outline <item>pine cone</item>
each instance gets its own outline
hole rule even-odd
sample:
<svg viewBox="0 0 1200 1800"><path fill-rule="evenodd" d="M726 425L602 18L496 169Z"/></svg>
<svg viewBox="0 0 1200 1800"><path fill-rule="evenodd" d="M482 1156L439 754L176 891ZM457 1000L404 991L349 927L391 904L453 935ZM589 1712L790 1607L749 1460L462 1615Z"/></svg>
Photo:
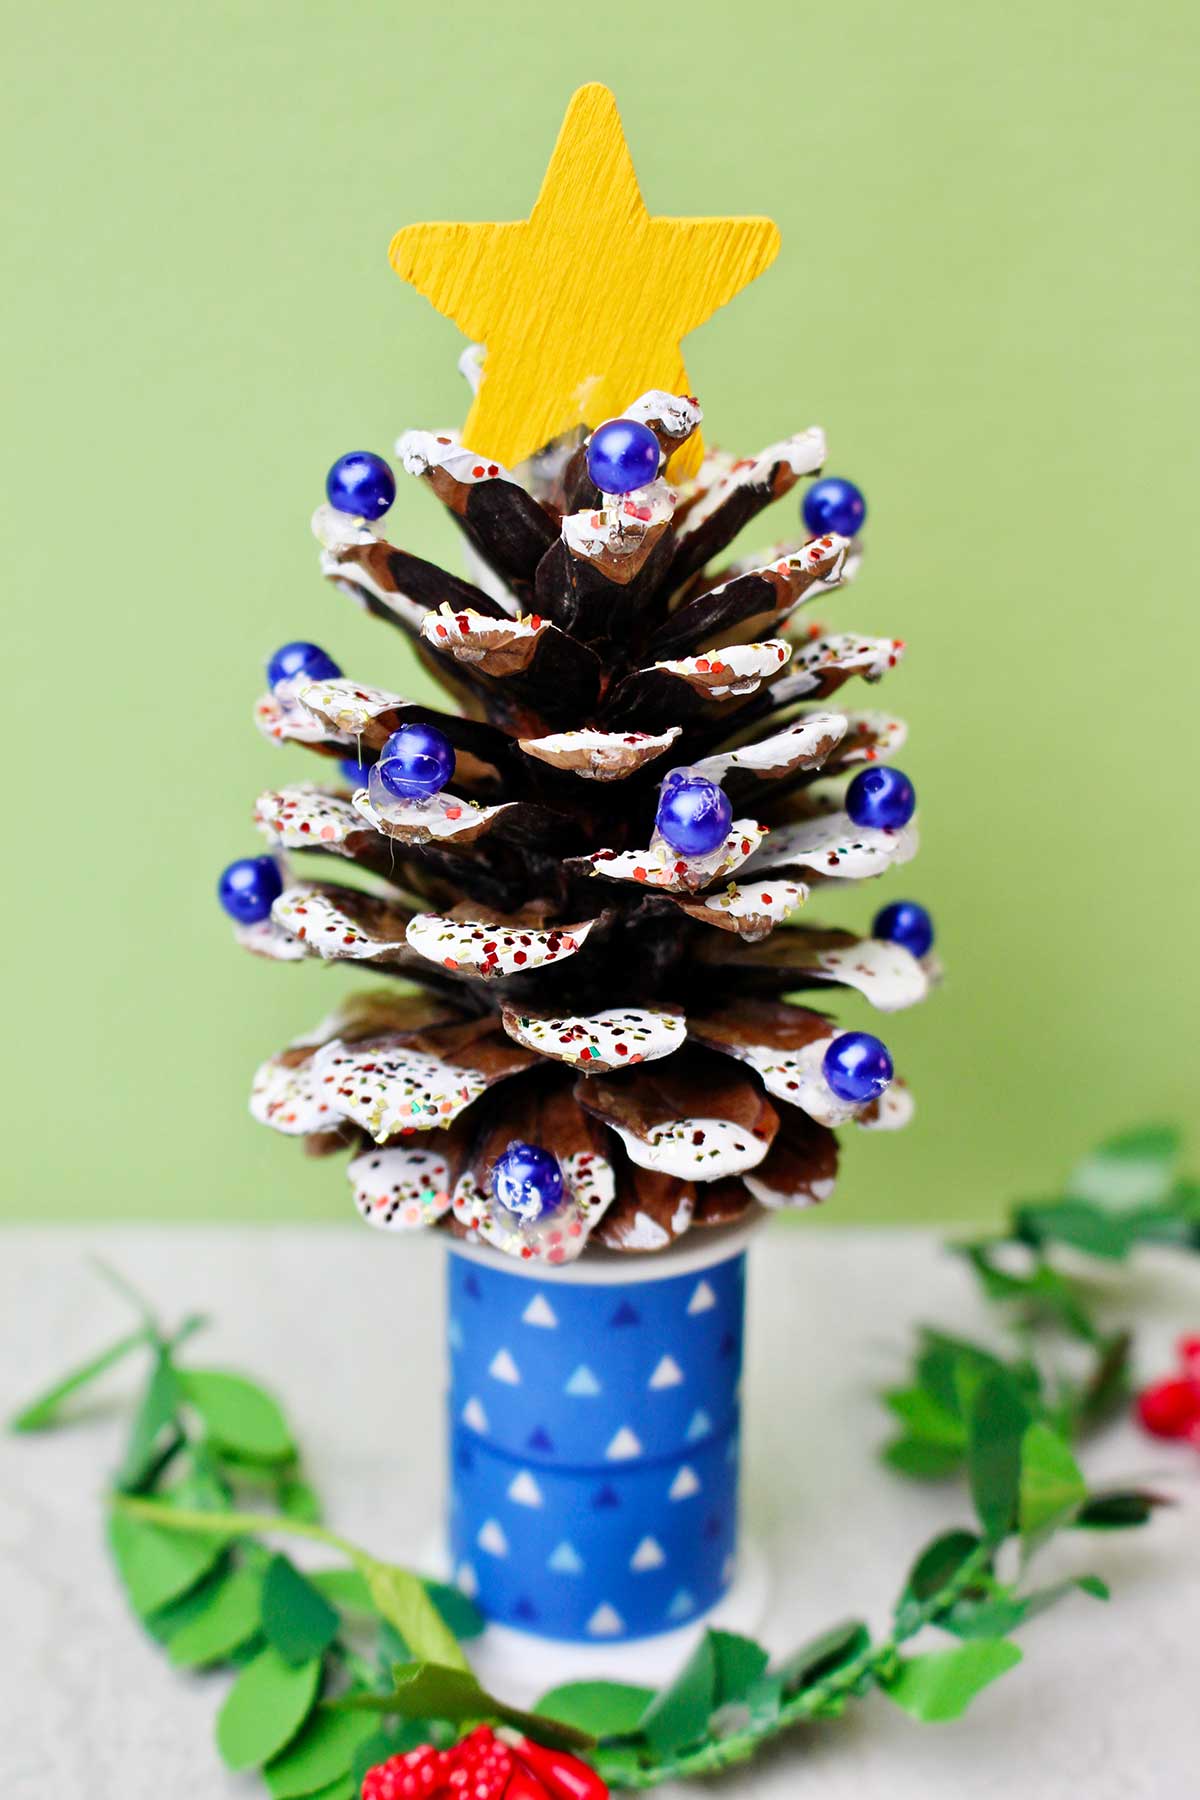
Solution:
<svg viewBox="0 0 1200 1800"><path fill-rule="evenodd" d="M810 898L910 859L916 830L857 827L843 808L846 779L902 744L905 727L886 713L834 710L826 704L853 675L874 683L901 658L903 643L801 627L799 609L843 584L858 562L858 543L831 533L711 570L709 564L757 513L823 464L824 436L813 428L743 461L710 453L696 479L677 495L662 477L626 496L603 496L589 481L586 440L551 445L517 477L443 435L407 433L399 460L451 510L464 536L473 582L448 573L325 505L314 517L324 572L337 588L404 634L451 698L444 712L342 677L279 683L256 710L267 736L369 766L362 786L303 784L260 795L254 814L284 873L270 917L236 931L248 949L286 961L308 956L365 964L396 982L354 1000L256 1073L253 1115L319 1153L348 1146L355 1203L368 1223L397 1230L436 1223L517 1256L561 1263L596 1242L614 1250L657 1251L690 1228L732 1223L763 1207L810 1205L831 1193L838 1163L834 1126L901 1126L912 1108L901 1083L867 1104L839 1098L826 1078L825 1054L839 1032L828 1016L780 997L847 984L885 1012L922 999L936 970L897 943L789 920ZM726 839L706 855L681 855L654 824L663 777L679 768L721 785L734 811ZM429 800L396 799L373 766L391 733L416 719L437 727L455 748L454 780ZM551 1150L565 1177L565 1202L539 1219L518 1217L493 1200L492 1167L514 1139ZM700 424L695 401L653 391L629 409L669 457ZM371 887L293 878L280 853L311 849L359 865Z"/></svg>

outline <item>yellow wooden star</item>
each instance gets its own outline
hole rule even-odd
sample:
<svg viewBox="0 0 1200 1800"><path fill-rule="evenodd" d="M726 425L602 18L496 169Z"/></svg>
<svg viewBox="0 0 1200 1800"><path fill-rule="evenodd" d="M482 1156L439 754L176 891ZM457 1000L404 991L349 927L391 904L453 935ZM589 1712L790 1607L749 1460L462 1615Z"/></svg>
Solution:
<svg viewBox="0 0 1200 1800"><path fill-rule="evenodd" d="M603 84L588 84L573 95L531 216L515 223L420 223L399 230L390 247L391 266L486 351L484 374L462 434L468 447L510 467L581 421L593 428L651 388L690 393L679 341L770 265L779 247L779 230L768 218L652 218L643 201L613 95ZM676 476L693 472L702 453L698 433L671 465Z"/></svg>

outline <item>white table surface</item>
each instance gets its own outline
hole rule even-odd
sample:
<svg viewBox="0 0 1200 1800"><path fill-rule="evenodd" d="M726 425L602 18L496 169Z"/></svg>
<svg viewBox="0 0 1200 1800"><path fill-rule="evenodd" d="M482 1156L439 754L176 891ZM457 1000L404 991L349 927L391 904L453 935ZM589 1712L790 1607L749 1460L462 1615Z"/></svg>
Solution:
<svg viewBox="0 0 1200 1800"><path fill-rule="evenodd" d="M335 1529L395 1561L416 1555L436 1527L442 1478L438 1365L442 1306L440 1246L347 1229L138 1229L11 1229L0 1238L0 1405L4 1413L126 1327L126 1312L85 1261L95 1251L141 1287L171 1320L192 1309L210 1312L214 1326L193 1344L195 1360L244 1368L284 1398ZM707 1792L772 1800L899 1800L942 1795L955 1800L1186 1800L1200 1792L1200 1457L1120 1426L1094 1445L1083 1459L1094 1481L1139 1479L1168 1485L1181 1503L1138 1533L1073 1536L1046 1558L1046 1573L1098 1571L1115 1590L1110 1606L1074 1596L1020 1634L1027 1661L980 1697L962 1722L918 1727L876 1695L838 1722L800 1731ZM745 1519L773 1561L773 1600L761 1636L779 1650L854 1612L881 1624L912 1553L942 1526L971 1521L961 1488L912 1485L881 1472L872 1455L887 1430L875 1390L899 1377L911 1326L919 1320L980 1332L983 1314L965 1275L928 1232L772 1228L752 1251ZM125 1433L133 1370L117 1371L77 1409L83 1421L70 1430L0 1442L0 1532L4 1673L0 1686L0 1793L8 1800L223 1800L265 1792L256 1780L223 1772L210 1737L224 1678L177 1675L127 1611L103 1549L99 1493ZM1175 1333L1200 1327L1200 1272L1182 1259L1152 1256L1121 1276L1146 1375L1166 1367Z"/></svg>

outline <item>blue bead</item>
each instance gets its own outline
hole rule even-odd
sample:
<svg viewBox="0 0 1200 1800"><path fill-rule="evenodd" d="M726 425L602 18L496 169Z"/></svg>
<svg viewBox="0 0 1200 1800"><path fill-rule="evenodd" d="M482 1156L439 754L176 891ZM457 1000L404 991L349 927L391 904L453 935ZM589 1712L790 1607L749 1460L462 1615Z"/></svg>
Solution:
<svg viewBox="0 0 1200 1800"><path fill-rule="evenodd" d="M851 820L860 827L895 830L905 826L913 816L916 804L916 796L912 783L902 771L886 765L876 765L861 771L850 783L846 793L845 808Z"/></svg>
<svg viewBox="0 0 1200 1800"><path fill-rule="evenodd" d="M344 778L354 789L365 788L368 784L372 765L361 762L353 758L340 759L339 768Z"/></svg>
<svg viewBox="0 0 1200 1800"><path fill-rule="evenodd" d="M587 467L590 480L603 494L624 494L647 485L657 477L660 461L660 447L654 433L645 425L631 419L617 418L600 425L591 435L587 449Z"/></svg>
<svg viewBox="0 0 1200 1800"><path fill-rule="evenodd" d="M309 681L321 681L339 678L342 673L340 666L319 646L310 642L296 641L284 645L270 658L266 669L268 684L273 691L284 681L293 682L302 677Z"/></svg>
<svg viewBox="0 0 1200 1800"><path fill-rule="evenodd" d="M832 532L848 538L854 537L863 525L866 514L865 498L857 485L843 478L830 476L819 479L806 492L803 502L803 520L808 530L816 537Z"/></svg>
<svg viewBox="0 0 1200 1800"><path fill-rule="evenodd" d="M828 1085L838 1098L857 1105L879 1098L891 1082L894 1072L891 1056L883 1042L871 1034L863 1032L847 1032L835 1037L826 1050L823 1060L823 1071Z"/></svg>
<svg viewBox="0 0 1200 1800"><path fill-rule="evenodd" d="M704 856L717 849L726 839L732 820L732 806L722 788L706 778L675 771L662 784L656 818L657 829L672 849L685 856Z"/></svg>
<svg viewBox="0 0 1200 1800"><path fill-rule="evenodd" d="M427 724L416 722L404 726L390 735L383 747L377 766L380 779L389 793L401 798L428 798L445 787L455 771L455 752L448 738L439 729Z"/></svg>
<svg viewBox="0 0 1200 1800"><path fill-rule="evenodd" d="M872 937L893 942L905 948L916 958L925 957L934 942L934 929L930 913L918 903L911 901L895 901L881 909L875 916L872 927Z"/></svg>
<svg viewBox="0 0 1200 1800"><path fill-rule="evenodd" d="M261 922L269 916L273 903L284 890L281 872L271 856L240 859L232 863L223 871L218 884L218 898L226 913L238 923L248 925Z"/></svg>
<svg viewBox="0 0 1200 1800"><path fill-rule="evenodd" d="M330 505L338 511L355 517L376 520L386 513L396 498L396 483L390 467L383 458L369 451L355 451L342 456L332 466L326 478L326 494Z"/></svg>
<svg viewBox="0 0 1200 1800"><path fill-rule="evenodd" d="M492 1173L492 1192L497 1204L524 1222L531 1224L555 1212L562 1205L565 1190L561 1168L556 1158L541 1146L514 1140L496 1161Z"/></svg>

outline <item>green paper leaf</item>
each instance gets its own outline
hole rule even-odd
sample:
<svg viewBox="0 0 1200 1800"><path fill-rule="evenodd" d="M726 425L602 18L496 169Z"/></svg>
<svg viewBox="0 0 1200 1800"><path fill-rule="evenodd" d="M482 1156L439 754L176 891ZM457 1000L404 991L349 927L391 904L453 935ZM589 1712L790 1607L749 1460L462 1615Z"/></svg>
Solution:
<svg viewBox="0 0 1200 1800"><path fill-rule="evenodd" d="M1132 1232L1124 1219L1088 1201L1069 1199L1046 1204L1022 1206L1015 1214L1016 1229L1021 1236L1034 1243L1056 1242L1098 1258L1120 1260L1128 1253Z"/></svg>
<svg viewBox="0 0 1200 1800"><path fill-rule="evenodd" d="M1128 1207L1163 1200L1171 1187L1180 1146L1179 1133L1172 1127L1160 1125L1137 1129L1108 1140L1077 1164L1068 1178L1064 1191L1068 1196L1103 1206Z"/></svg>
<svg viewBox="0 0 1200 1800"><path fill-rule="evenodd" d="M141 1622L148 1633L160 1644L166 1647L175 1635L202 1615L213 1602L215 1596L232 1571L227 1551L223 1548L221 1556L203 1579L180 1596L153 1612L142 1617Z"/></svg>
<svg viewBox="0 0 1200 1800"><path fill-rule="evenodd" d="M1076 1416L1080 1425L1089 1426L1101 1423L1114 1412L1124 1407L1129 1391L1129 1375L1132 1341L1130 1332L1122 1331L1102 1341L1101 1354L1086 1385L1076 1402Z"/></svg>
<svg viewBox="0 0 1200 1800"><path fill-rule="evenodd" d="M1027 1428L1021 1441L1020 1460L1019 1521L1022 1534L1028 1538L1052 1528L1087 1498L1087 1485L1068 1446L1061 1436L1044 1422L1036 1421Z"/></svg>
<svg viewBox="0 0 1200 1800"><path fill-rule="evenodd" d="M1022 1596L1006 1593L978 1601L963 1601L938 1621L944 1628L965 1639L1006 1637L1013 1631L1076 1591L1082 1591L1097 1599L1108 1599L1108 1589L1097 1578L1085 1576L1074 1580L1067 1580Z"/></svg>
<svg viewBox="0 0 1200 1800"><path fill-rule="evenodd" d="M962 1451L916 1439L903 1437L891 1441L881 1452L882 1459L897 1472L912 1479L927 1481L942 1481L954 1476L960 1471L964 1460Z"/></svg>
<svg viewBox="0 0 1200 1800"><path fill-rule="evenodd" d="M168 1641L168 1658L177 1667L203 1667L222 1659L253 1637L259 1631L262 1588L261 1574L247 1569L231 1570L214 1590L208 1604L193 1618L172 1634Z"/></svg>
<svg viewBox="0 0 1200 1800"><path fill-rule="evenodd" d="M347 1711L397 1714L411 1718L444 1720L454 1724L498 1718L544 1744L571 1750L590 1747L594 1741L590 1732L509 1706L484 1690L468 1668L421 1662L400 1665L393 1671L394 1687L390 1693L355 1694L330 1703L333 1707Z"/></svg>
<svg viewBox="0 0 1200 1800"><path fill-rule="evenodd" d="M884 1396L887 1406L904 1426L909 1437L930 1444L947 1447L960 1451L965 1448L967 1433L963 1420L922 1385L891 1391Z"/></svg>
<svg viewBox="0 0 1200 1800"><path fill-rule="evenodd" d="M1103 1579L1095 1575L1085 1575L1075 1579L1075 1585L1083 1592L1100 1601L1106 1602L1111 1599L1111 1590Z"/></svg>
<svg viewBox="0 0 1200 1800"><path fill-rule="evenodd" d="M374 1608L400 1635L414 1660L451 1669L466 1670L468 1665L457 1639L430 1598L423 1581L408 1570L364 1556L356 1556L355 1565L366 1581Z"/></svg>
<svg viewBox="0 0 1200 1800"><path fill-rule="evenodd" d="M361 1745L377 1734L374 1721L365 1715L321 1710L313 1716L296 1739L264 1768L263 1776L273 1800L290 1800L325 1789L330 1784L350 1780L355 1754Z"/></svg>
<svg viewBox="0 0 1200 1800"><path fill-rule="evenodd" d="M133 1609L143 1617L159 1610L195 1586L224 1554L223 1544L211 1538L186 1536L158 1526L148 1524L115 1512L109 1520L108 1537L117 1568Z"/></svg>
<svg viewBox="0 0 1200 1800"><path fill-rule="evenodd" d="M470 1599L454 1586L427 1580L423 1583L426 1593L444 1622L459 1642L468 1641L482 1634L486 1623L482 1614Z"/></svg>
<svg viewBox="0 0 1200 1800"><path fill-rule="evenodd" d="M363 1614L373 1614L375 1610L367 1582L357 1568L332 1568L307 1572L307 1579L329 1602L343 1610Z"/></svg>
<svg viewBox="0 0 1200 1800"><path fill-rule="evenodd" d="M256 1384L238 1374L213 1370L189 1370L179 1372L185 1397L199 1413L208 1432L217 1444L237 1454L277 1462L294 1456L295 1450L284 1415L275 1400Z"/></svg>
<svg viewBox="0 0 1200 1800"><path fill-rule="evenodd" d="M158 1459L160 1439L164 1430L175 1422L183 1397L178 1377L167 1353L161 1350L156 1356L131 1432L122 1463L116 1477L116 1485L123 1491L132 1491L145 1484Z"/></svg>
<svg viewBox="0 0 1200 1800"><path fill-rule="evenodd" d="M782 1662L777 1672L782 1682L785 1695L792 1696L817 1683L863 1654L870 1646L870 1633L865 1623L858 1620L849 1620L831 1628L803 1644Z"/></svg>
<svg viewBox="0 0 1200 1800"><path fill-rule="evenodd" d="M655 1690L608 1681L582 1681L563 1685L551 1690L538 1701L535 1710L536 1714L582 1730L598 1739L623 1736L635 1732L649 1704L655 1697Z"/></svg>
<svg viewBox="0 0 1200 1800"><path fill-rule="evenodd" d="M974 1371L981 1378L990 1374L1005 1374L1006 1366L993 1352L980 1345L925 1327L921 1331L921 1350L917 1360L917 1372L920 1383L949 1410L962 1414L963 1371Z"/></svg>
<svg viewBox="0 0 1200 1800"><path fill-rule="evenodd" d="M1083 1305L1075 1283L1045 1261L1038 1261L1028 1274L1018 1275L994 1263L988 1243L954 1246L969 1262L987 1298L995 1302L1020 1302L1030 1317L1044 1316L1057 1320L1067 1329L1085 1341L1095 1341L1096 1333Z"/></svg>
<svg viewBox="0 0 1200 1800"><path fill-rule="evenodd" d="M143 1346L149 1341L145 1330L140 1329L123 1337L88 1361L71 1371L26 1405L9 1421L9 1430L19 1433L30 1433L50 1428L60 1422L57 1416L63 1403L73 1395L105 1373L133 1350Z"/></svg>
<svg viewBox="0 0 1200 1800"><path fill-rule="evenodd" d="M220 1755L228 1767L237 1771L258 1767L278 1754L296 1737L315 1704L323 1667L319 1657L296 1667L284 1661L270 1645L243 1668L226 1697L217 1718L216 1739Z"/></svg>
<svg viewBox="0 0 1200 1800"><path fill-rule="evenodd" d="M711 1633L707 1633L673 1681L656 1695L639 1721L639 1731L660 1757L667 1758L703 1739L716 1702L717 1660Z"/></svg>
<svg viewBox="0 0 1200 1800"><path fill-rule="evenodd" d="M1018 1506L1021 1465L1021 1440L1030 1421L1028 1408L1012 1376L1005 1369L982 1377L977 1387L969 1416L968 1470L973 1501L986 1537L997 1541L1012 1529Z"/></svg>
<svg viewBox="0 0 1200 1800"><path fill-rule="evenodd" d="M1002 1639L987 1639L900 1660L897 1670L883 1683L887 1696L917 1721L929 1723L944 1722L958 1718L982 1689L1020 1662L1022 1654L1019 1647Z"/></svg>
<svg viewBox="0 0 1200 1800"><path fill-rule="evenodd" d="M1073 1521L1077 1527L1091 1529L1122 1529L1141 1526L1147 1523L1157 1508L1174 1504L1169 1498L1144 1490L1121 1490L1092 1495L1078 1510Z"/></svg>
<svg viewBox="0 0 1200 1800"><path fill-rule="evenodd" d="M769 1652L755 1641L744 1636L712 1629L708 1634L715 1660L715 1705L719 1707L743 1700L750 1689L766 1670L769 1662Z"/></svg>
<svg viewBox="0 0 1200 1800"><path fill-rule="evenodd" d="M965 1563L979 1550L981 1541L976 1534L963 1530L950 1530L933 1539L919 1554L910 1571L895 1610L897 1628L906 1633L914 1630L931 1603L960 1573Z"/></svg>
<svg viewBox="0 0 1200 1800"><path fill-rule="evenodd" d="M613 1795L624 1794L626 1789L637 1791L648 1785L639 1776L647 1766L655 1766L644 1746L631 1742L624 1742L602 1747L589 1759Z"/></svg>
<svg viewBox="0 0 1200 1800"><path fill-rule="evenodd" d="M311 1523L320 1523L322 1515L319 1499L311 1485L301 1479L289 1477L278 1483L276 1497L279 1508L288 1517Z"/></svg>
<svg viewBox="0 0 1200 1800"><path fill-rule="evenodd" d="M338 1612L312 1583L305 1578L285 1555L278 1553L271 1558L261 1585L261 1609L262 1629L268 1641L288 1664L298 1666L320 1656L337 1635L340 1622Z"/></svg>
<svg viewBox="0 0 1200 1800"><path fill-rule="evenodd" d="M785 1696L783 1675L777 1671L763 1673L748 1689L742 1703L749 1715L749 1729L760 1731L773 1727L781 1712Z"/></svg>

